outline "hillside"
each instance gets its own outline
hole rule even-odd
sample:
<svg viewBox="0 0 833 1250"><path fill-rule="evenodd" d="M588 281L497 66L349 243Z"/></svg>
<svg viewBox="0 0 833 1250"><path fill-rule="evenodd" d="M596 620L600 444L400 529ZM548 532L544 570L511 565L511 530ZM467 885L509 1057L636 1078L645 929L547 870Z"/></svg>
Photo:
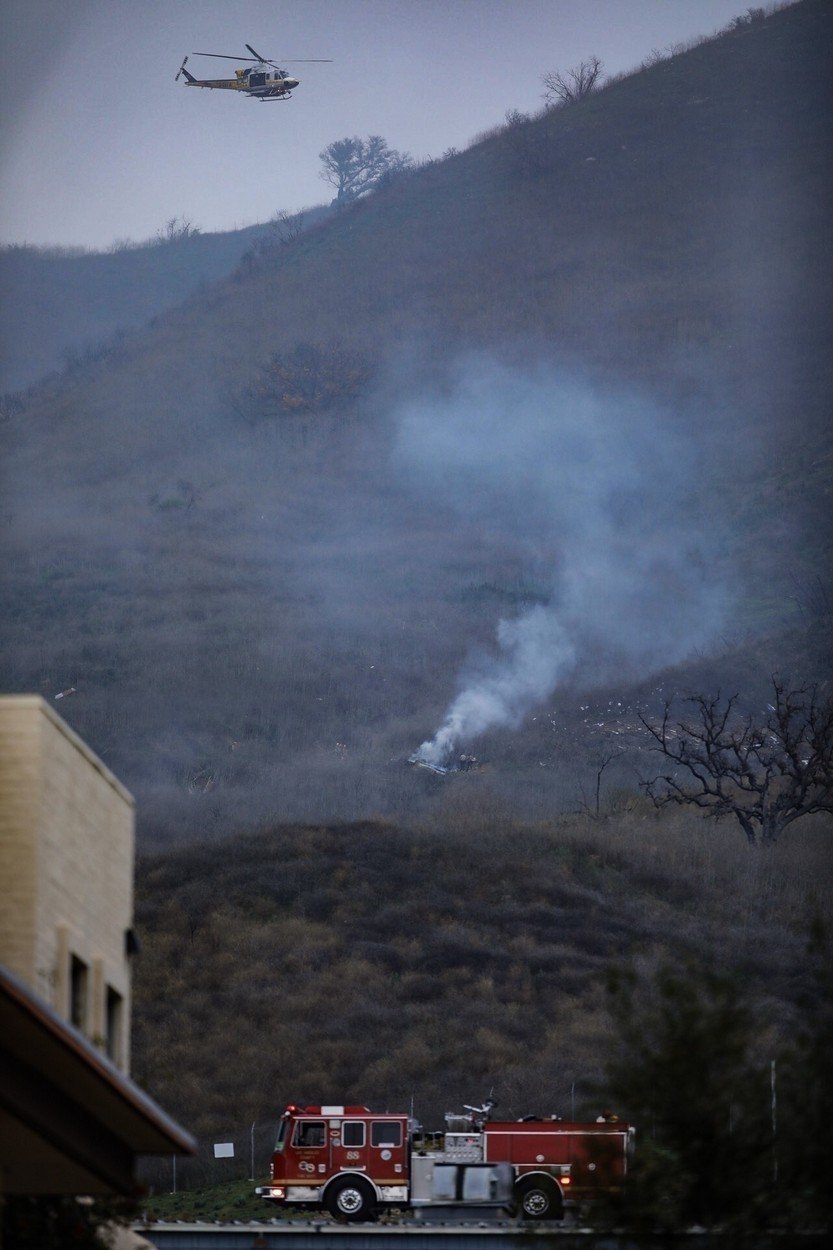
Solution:
<svg viewBox="0 0 833 1250"><path fill-rule="evenodd" d="M247 253L254 253L277 240L281 222L227 232L204 234L173 218L170 237L162 230L159 238L143 244L124 243L115 245L108 253L70 253L27 246L0 247L0 391L3 395L31 386L53 371L76 368L112 347L113 339L139 326L232 271ZM305 227L326 216L326 209L315 209L302 215Z"/></svg>
<svg viewBox="0 0 833 1250"><path fill-rule="evenodd" d="M3 688L54 693L76 687L60 710L137 795L145 846L287 820L309 822L435 816L469 803L537 820L583 802L609 735L628 732L676 688L736 688L758 710L772 670L824 681L831 677L830 352L830 4L807 0L610 84L578 105L511 122L466 151L419 168L283 247L262 253L5 412ZM483 766L448 781L404 767L406 758L441 726L457 695L467 695L467 730L454 745L474 750ZM639 743L604 778L633 786Z"/></svg>
<svg viewBox="0 0 833 1250"><path fill-rule="evenodd" d="M617 1050L604 989L609 968L632 966L647 973L665 959L680 967L687 958L738 977L756 1020L756 1048L769 1064L794 1031L808 987L806 956L810 917L831 889L830 821L808 822L771 855L751 854L737 831L689 816L660 817L639 803L607 812L603 821L569 818L530 828L492 814L461 810L437 827L408 828L372 823L324 827L273 827L220 846L203 843L139 859L136 923L143 948L136 965L134 1076L204 1143L199 1159L182 1173L188 1185L211 1177L210 1142L234 1140L246 1168L254 1123L257 1176L265 1172L278 1115L286 1102L360 1102L381 1109L413 1106L428 1128L439 1126L444 1112L494 1093L502 1115L599 1113L595 1084Z"/></svg>

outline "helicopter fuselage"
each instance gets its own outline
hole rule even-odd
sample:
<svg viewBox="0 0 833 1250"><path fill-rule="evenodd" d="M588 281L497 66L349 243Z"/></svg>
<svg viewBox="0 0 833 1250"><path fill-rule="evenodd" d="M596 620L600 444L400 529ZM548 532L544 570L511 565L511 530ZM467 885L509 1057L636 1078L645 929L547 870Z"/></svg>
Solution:
<svg viewBox="0 0 833 1250"><path fill-rule="evenodd" d="M261 100L290 98L292 90L299 86L299 80L291 76L275 62L259 54L249 43L245 47L252 55L250 59L250 65L245 68L236 68L233 77L217 79L199 79L185 68L190 57L185 57L176 76L176 81L184 77L185 85L213 89L236 91ZM206 52L198 52L193 55L229 60L238 60L236 56ZM323 63L324 59L314 57Z"/></svg>
<svg viewBox="0 0 833 1250"><path fill-rule="evenodd" d="M265 99L274 99L287 98L292 90L299 85L299 80L290 77L283 71L268 71L261 69L245 69L236 71L234 78L207 80L200 80L190 75L185 71L186 85L214 89L240 91L254 98Z"/></svg>

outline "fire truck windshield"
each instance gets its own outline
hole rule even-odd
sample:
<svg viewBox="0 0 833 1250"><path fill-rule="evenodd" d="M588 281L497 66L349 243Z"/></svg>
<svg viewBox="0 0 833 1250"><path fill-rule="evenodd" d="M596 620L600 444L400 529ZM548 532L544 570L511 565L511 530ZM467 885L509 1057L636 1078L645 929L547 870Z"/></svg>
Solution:
<svg viewBox="0 0 833 1250"><path fill-rule="evenodd" d="M279 1125L274 1150L277 1152L283 1151L287 1134L287 1120L283 1119Z"/></svg>

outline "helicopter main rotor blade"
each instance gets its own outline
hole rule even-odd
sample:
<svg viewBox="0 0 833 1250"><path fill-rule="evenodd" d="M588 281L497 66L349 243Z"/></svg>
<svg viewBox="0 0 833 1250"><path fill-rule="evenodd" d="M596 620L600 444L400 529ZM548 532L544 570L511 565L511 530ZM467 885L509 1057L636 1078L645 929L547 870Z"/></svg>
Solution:
<svg viewBox="0 0 833 1250"><path fill-rule="evenodd" d="M311 59L285 58L286 63L332 63L330 59L325 59L315 58ZM264 64L269 64L279 68L276 62L267 58L259 56L251 45L246 44L247 49Z"/></svg>
<svg viewBox="0 0 833 1250"><path fill-rule="evenodd" d="M256 56L261 63L270 65L274 68L280 70L280 66L272 60L260 56L252 46L248 44L246 44L247 49L255 56Z"/></svg>
<svg viewBox="0 0 833 1250"><path fill-rule="evenodd" d="M200 52L194 52L189 55L196 55L210 57L217 59L229 59L238 62L249 62L266 65L270 65L277 69L281 68L277 62L260 57L248 57L236 56L228 54L219 54ZM311 58L305 59L291 58L284 63L333 63L331 58ZM247 44L248 50L252 50Z"/></svg>
<svg viewBox="0 0 833 1250"><path fill-rule="evenodd" d="M259 63L261 58L251 58L226 54L215 54L209 53L195 52L190 55L196 55L207 56L222 59L229 59L237 61L250 61L256 59Z"/></svg>

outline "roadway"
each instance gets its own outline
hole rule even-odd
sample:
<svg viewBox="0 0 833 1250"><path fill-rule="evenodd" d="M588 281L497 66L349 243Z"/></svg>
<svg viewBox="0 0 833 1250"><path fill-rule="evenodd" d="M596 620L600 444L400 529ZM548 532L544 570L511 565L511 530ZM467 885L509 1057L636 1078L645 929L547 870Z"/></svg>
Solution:
<svg viewBox="0 0 833 1250"><path fill-rule="evenodd" d="M134 1231L156 1250L516 1250L630 1250L737 1250L737 1238L698 1230L676 1234L606 1233L583 1228L494 1222L442 1224L412 1222L388 1226L375 1224L338 1225L328 1221L302 1222L284 1220L272 1222L219 1224L179 1223L134 1226ZM757 1235L743 1240L744 1250L826 1250L830 1243L825 1234L774 1234Z"/></svg>

